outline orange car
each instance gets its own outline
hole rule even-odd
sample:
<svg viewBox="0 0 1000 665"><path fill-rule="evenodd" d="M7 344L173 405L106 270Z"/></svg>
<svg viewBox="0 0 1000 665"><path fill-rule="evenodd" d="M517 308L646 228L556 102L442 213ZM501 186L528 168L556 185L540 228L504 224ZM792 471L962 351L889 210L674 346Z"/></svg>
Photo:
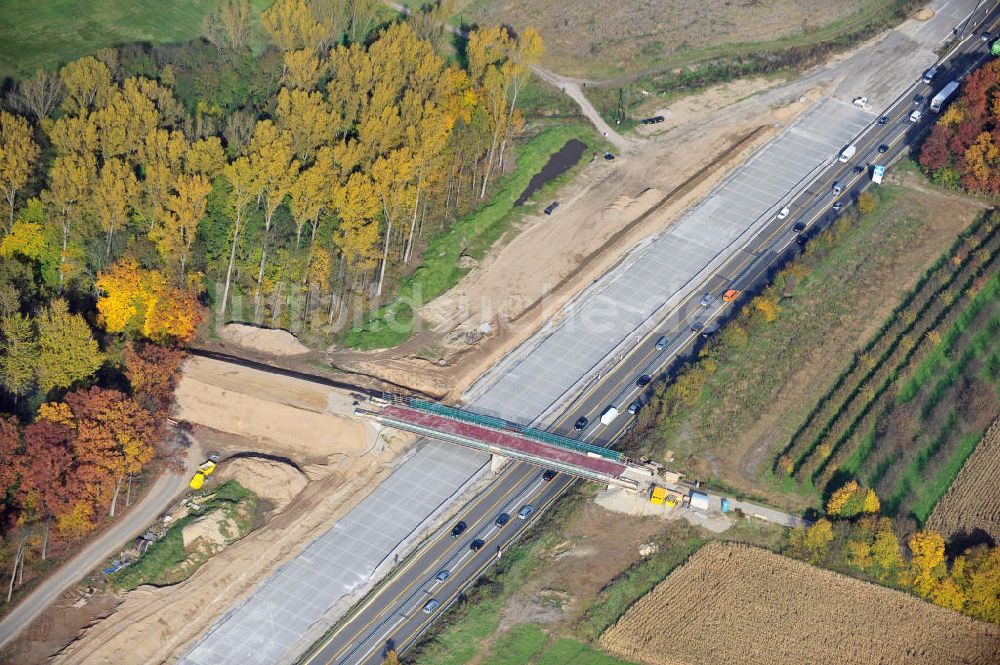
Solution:
<svg viewBox="0 0 1000 665"><path fill-rule="evenodd" d="M736 299L740 292L734 289L730 289L725 292L723 296L723 300L725 303L729 303Z"/></svg>

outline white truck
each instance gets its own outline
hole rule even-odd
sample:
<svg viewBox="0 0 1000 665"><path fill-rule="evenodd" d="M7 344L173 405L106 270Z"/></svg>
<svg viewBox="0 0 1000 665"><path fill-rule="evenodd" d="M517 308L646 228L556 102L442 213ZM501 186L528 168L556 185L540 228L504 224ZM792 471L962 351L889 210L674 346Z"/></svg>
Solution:
<svg viewBox="0 0 1000 665"><path fill-rule="evenodd" d="M874 165L872 168L872 182L875 184L881 184L885 171L885 167L881 165Z"/></svg>
<svg viewBox="0 0 1000 665"><path fill-rule="evenodd" d="M955 93L961 84L957 81L951 81L934 96L930 103L930 109L935 113L940 112L943 106Z"/></svg>
<svg viewBox="0 0 1000 665"><path fill-rule="evenodd" d="M613 405L611 405L603 412L601 416L600 421L602 425L609 425L616 419L619 414L619 410Z"/></svg>
<svg viewBox="0 0 1000 665"><path fill-rule="evenodd" d="M843 163L847 162L854 156L857 151L857 146L853 144L846 147L841 153L839 157L839 161Z"/></svg>

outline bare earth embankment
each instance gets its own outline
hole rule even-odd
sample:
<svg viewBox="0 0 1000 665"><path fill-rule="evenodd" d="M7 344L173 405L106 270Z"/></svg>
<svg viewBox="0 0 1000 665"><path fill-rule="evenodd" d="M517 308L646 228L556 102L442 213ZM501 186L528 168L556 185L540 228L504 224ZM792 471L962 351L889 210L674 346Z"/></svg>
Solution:
<svg viewBox="0 0 1000 665"><path fill-rule="evenodd" d="M952 663L991 665L1000 661L1000 626L980 622L909 595L831 572L758 548L732 543L714 543L707 545L634 606L601 637L601 644L611 653L630 660L655 665L798 665L805 663L942 665Z"/></svg>
<svg viewBox="0 0 1000 665"><path fill-rule="evenodd" d="M1000 456L1000 419L989 428L973 454L967 459L961 471L935 508L928 521L928 528L939 531L947 538L957 536L969 536L980 530L996 541L1000 541Z"/></svg>

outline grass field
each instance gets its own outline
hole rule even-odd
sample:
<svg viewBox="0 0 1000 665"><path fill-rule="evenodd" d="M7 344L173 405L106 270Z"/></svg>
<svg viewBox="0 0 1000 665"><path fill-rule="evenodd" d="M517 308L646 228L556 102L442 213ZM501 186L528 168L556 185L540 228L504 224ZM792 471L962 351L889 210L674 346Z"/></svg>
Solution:
<svg viewBox="0 0 1000 665"><path fill-rule="evenodd" d="M340 341L346 346L363 350L387 348L400 344L410 336L413 323L413 302L418 306L428 302L456 284L469 270L458 266L459 257L464 254L480 261L522 214L535 211L533 205L514 207L514 203L534 175L540 171L551 155L559 150L571 139L581 140L593 149L599 139L589 127L578 123L571 123L545 129L518 149L516 166L513 171L503 176L489 202L457 221L433 240L424 252L421 265L414 273L403 280L394 299L368 317L361 326L347 332ZM543 201L545 192L558 187L572 177L579 167L574 167L546 184L532 198Z"/></svg>
<svg viewBox="0 0 1000 665"><path fill-rule="evenodd" d="M167 2L149 2L141 0L46 0L39 2L27 2L23 0L0 0L0 78L29 75L39 68L51 68L100 49L132 42L146 42L155 44L186 41L199 36L203 17L221 4L222 0L171 0ZM271 4L271 0L251 0L255 16Z"/></svg>
<svg viewBox="0 0 1000 665"><path fill-rule="evenodd" d="M522 29L530 25L540 30L547 49L542 63L563 74L601 79L632 75L651 70L665 71L682 69L720 59L735 63L738 59L766 53L776 55L793 49L856 38L877 26L892 25L898 8L912 4L903 0L848 0L818 5L808 0L773 0L769 2L747 2L667 0L655 3L626 0L611 4L597 0L540 3L536 0L471 0L459 11L459 18L467 24L501 22Z"/></svg>
<svg viewBox="0 0 1000 665"><path fill-rule="evenodd" d="M867 665L871 663L907 663L911 665L948 663L993 664L1000 658L1000 628L930 604L915 597L818 568L765 550L733 543L714 543L707 545L634 606L601 639L601 645L617 656L655 665L716 665L720 663L800 664L810 662Z"/></svg>
<svg viewBox="0 0 1000 665"><path fill-rule="evenodd" d="M947 248L956 234L975 218L980 209L957 199L896 183L880 188L876 210L854 222L853 211L834 227L834 235L820 234L794 264L777 277L768 292L781 309L775 321L766 322L748 305L704 350L705 359L691 368L678 389L668 389L641 417L646 426L628 445L635 454L646 453L659 460L670 450L678 467L691 476L798 507L804 502L818 503L818 496L809 486L772 477L768 462L783 449L829 387L852 361L851 353L862 348L894 305Z"/></svg>

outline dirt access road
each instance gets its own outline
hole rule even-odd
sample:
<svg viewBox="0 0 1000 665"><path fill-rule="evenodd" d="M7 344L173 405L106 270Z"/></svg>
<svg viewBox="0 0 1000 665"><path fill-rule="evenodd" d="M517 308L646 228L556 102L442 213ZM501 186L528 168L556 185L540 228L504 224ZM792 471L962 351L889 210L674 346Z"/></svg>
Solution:
<svg viewBox="0 0 1000 665"><path fill-rule="evenodd" d="M121 549L122 545L145 530L177 496L187 489L188 479L200 461L200 451L190 451L183 476L168 472L160 476L140 501L129 509L119 521L57 570L26 597L0 622L0 647L16 636L69 588Z"/></svg>

